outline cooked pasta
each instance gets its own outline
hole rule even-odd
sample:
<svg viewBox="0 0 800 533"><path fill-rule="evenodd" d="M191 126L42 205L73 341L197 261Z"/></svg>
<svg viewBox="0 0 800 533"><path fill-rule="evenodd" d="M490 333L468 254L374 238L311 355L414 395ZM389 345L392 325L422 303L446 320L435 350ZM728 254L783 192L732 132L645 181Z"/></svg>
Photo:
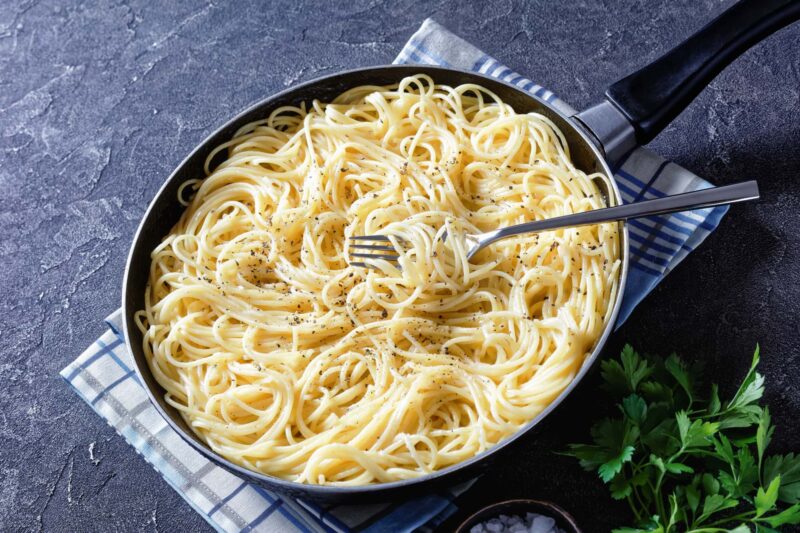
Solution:
<svg viewBox="0 0 800 533"><path fill-rule="evenodd" d="M553 401L575 377L606 325L617 295L620 264L618 224L607 224L524 235L498 242L468 261L458 235L604 207L603 174L588 175L573 166L566 141L554 123L538 113L519 114L488 90L476 85L442 86L419 74L392 86L361 86L345 92L331 102L278 108L265 119L246 125L208 157L206 176L184 183L179 194L187 210L153 253L145 309L136 315L151 371L188 424L217 454L255 471L302 483L348 485L388 482L424 475L470 458L517 432ZM375 259L371 269L350 266L348 236L373 234L389 235L401 254L399 266Z"/></svg>

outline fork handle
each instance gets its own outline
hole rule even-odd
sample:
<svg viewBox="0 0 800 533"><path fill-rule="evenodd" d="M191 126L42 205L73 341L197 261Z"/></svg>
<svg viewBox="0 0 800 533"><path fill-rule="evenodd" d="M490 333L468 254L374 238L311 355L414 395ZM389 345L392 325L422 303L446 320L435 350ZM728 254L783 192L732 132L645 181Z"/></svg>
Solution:
<svg viewBox="0 0 800 533"><path fill-rule="evenodd" d="M716 187L612 207L599 209L501 228L481 242L482 247L509 236L532 232L538 232L569 227L574 227L683 211L705 208L751 200L759 198L759 189L756 181L747 181L731 185Z"/></svg>

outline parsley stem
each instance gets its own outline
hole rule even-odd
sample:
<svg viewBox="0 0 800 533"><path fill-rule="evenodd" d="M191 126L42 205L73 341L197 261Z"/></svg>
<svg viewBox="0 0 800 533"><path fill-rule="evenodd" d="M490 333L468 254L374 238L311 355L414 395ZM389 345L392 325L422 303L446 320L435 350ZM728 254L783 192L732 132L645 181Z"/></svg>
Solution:
<svg viewBox="0 0 800 533"><path fill-rule="evenodd" d="M658 480L654 488L652 489L654 494L656 504L659 517L662 521L662 525L664 524L663 521L667 519L665 512L664 504L662 500L661 487L662 481L663 483L664 472L660 471L659 475Z"/></svg>
<svg viewBox="0 0 800 533"><path fill-rule="evenodd" d="M749 520L755 517L755 511L748 511L732 516L726 517L722 519L707 524L707 527L711 527L718 526L740 520Z"/></svg>
<svg viewBox="0 0 800 533"><path fill-rule="evenodd" d="M645 503L642 496L639 491L636 487L633 487L632 491L636 498L641 508L646 509L648 507Z"/></svg>
<svg viewBox="0 0 800 533"><path fill-rule="evenodd" d="M637 523L641 522L642 517L638 510L637 506L635 505L631 496L631 494L628 494L626 498L629 506L633 512Z"/></svg>

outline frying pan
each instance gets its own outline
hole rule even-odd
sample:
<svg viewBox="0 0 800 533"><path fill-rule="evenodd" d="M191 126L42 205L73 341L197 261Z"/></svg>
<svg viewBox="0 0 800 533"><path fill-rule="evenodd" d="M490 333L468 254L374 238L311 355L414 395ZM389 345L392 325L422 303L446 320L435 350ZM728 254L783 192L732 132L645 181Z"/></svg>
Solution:
<svg viewBox="0 0 800 533"><path fill-rule="evenodd" d="M541 414L510 438L467 461L416 479L354 487L337 487L301 484L254 472L232 463L213 452L190 429L176 410L165 402L163 390L151 374L142 347L142 336L134 321L134 313L144 308L144 295L148 277L151 252L179 219L183 209L178 200L178 189L184 181L204 175L203 166L207 156L214 148L231 138L242 125L267 116L275 108L316 99L327 101L348 89L361 85L390 85L406 76L421 73L429 75L438 84L454 85L473 83L487 87L519 113L538 112L553 120L565 135L575 165L587 173L600 172L612 178L612 170L628 152L652 139L687 106L690 101L728 64L752 45L800 17L800 0L745 0L732 7L677 47L637 72L610 86L601 102L571 117L565 116L546 102L510 84L472 72L422 65L380 66L348 71L310 81L266 98L232 118L195 148L167 179L149 206L135 235L126 266L123 288L124 334L139 377L155 407L175 431L192 446L214 462L269 489L286 494L330 502L386 501L434 491L477 475L495 460L532 435L535 426L554 411L579 383L598 358L615 322L622 300L618 297L603 333L575 379ZM620 222L621 246L620 295L624 289L629 263L627 226ZM613 178L606 192L610 205L622 202Z"/></svg>

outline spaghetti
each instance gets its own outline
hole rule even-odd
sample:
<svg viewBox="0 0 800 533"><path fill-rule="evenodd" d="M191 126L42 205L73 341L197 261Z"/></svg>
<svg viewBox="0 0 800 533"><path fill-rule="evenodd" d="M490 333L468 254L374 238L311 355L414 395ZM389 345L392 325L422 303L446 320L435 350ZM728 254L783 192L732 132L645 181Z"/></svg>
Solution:
<svg viewBox="0 0 800 533"><path fill-rule="evenodd" d="M523 235L496 243L468 262L456 238L443 239L443 233L479 232L519 223L604 207L600 174L587 175L572 165L566 140L550 119L536 113L518 114L487 89L476 85L442 86L419 74L390 87L364 86L349 90L331 102L278 108L266 119L246 125L208 157L205 178L186 182L179 193L187 207L178 223L153 252L145 309L136 315L151 371L188 424L217 454L253 470L302 483L352 485L394 481L424 475L470 458L517 432L552 402L575 376L604 329L616 297L620 267L618 225L607 224ZM375 270L349 266L348 236L384 233L403 246L399 267L376 259ZM228 157L212 171L210 162L221 151Z"/></svg>

